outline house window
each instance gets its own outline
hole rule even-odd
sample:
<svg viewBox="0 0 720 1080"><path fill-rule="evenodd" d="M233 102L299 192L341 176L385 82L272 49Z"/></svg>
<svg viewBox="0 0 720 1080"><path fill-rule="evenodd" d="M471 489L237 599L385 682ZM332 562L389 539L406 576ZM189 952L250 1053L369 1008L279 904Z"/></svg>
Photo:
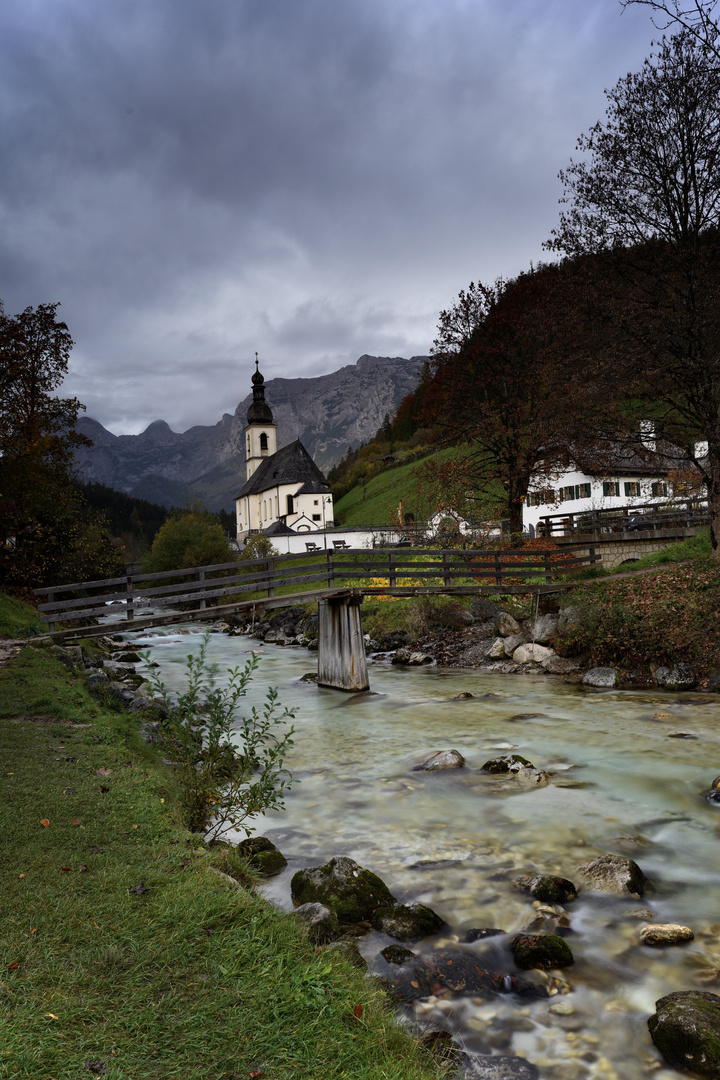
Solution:
<svg viewBox="0 0 720 1080"><path fill-rule="evenodd" d="M605 481L603 484L603 497L618 497L620 493L619 486L620 488L619 481Z"/></svg>
<svg viewBox="0 0 720 1080"><path fill-rule="evenodd" d="M576 486L576 499L591 498L591 483L585 483Z"/></svg>
<svg viewBox="0 0 720 1080"><path fill-rule="evenodd" d="M640 482L625 482L624 487L625 497L633 497L640 496L641 492Z"/></svg>
<svg viewBox="0 0 720 1080"><path fill-rule="evenodd" d="M668 487L666 483L662 482L653 482L651 486L651 493L653 497L666 497L668 494Z"/></svg>
<svg viewBox="0 0 720 1080"><path fill-rule="evenodd" d="M316 506L320 505L319 504L319 500L315 499L313 504Z"/></svg>
<svg viewBox="0 0 720 1080"><path fill-rule="evenodd" d="M318 512L318 514L313 514L312 516L312 520L315 521L321 521L321 516Z"/></svg>
<svg viewBox="0 0 720 1080"><path fill-rule="evenodd" d="M294 513L294 509L293 496L289 494L286 498L287 510L287 514L290 515Z"/></svg>
<svg viewBox="0 0 720 1080"><path fill-rule="evenodd" d="M267 453L268 449L268 435L263 431L260 435L260 447L261 453Z"/></svg>

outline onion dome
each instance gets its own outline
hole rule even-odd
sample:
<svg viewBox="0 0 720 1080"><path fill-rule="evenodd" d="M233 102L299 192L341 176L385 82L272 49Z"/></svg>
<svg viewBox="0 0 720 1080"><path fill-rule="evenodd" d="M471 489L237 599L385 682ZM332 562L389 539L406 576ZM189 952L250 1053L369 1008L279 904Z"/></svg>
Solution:
<svg viewBox="0 0 720 1080"><path fill-rule="evenodd" d="M273 424L273 415L271 409L265 400L265 396L264 378L259 370L259 362L256 357L256 370L252 377L253 391L253 400L247 412L247 420L248 424L256 423L267 424Z"/></svg>

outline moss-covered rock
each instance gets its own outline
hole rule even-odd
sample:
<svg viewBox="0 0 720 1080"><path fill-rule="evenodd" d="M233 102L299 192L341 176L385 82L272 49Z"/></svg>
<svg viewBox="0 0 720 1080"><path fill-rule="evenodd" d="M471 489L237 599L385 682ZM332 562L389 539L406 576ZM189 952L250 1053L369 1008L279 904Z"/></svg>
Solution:
<svg viewBox="0 0 720 1080"><path fill-rule="evenodd" d="M534 765L527 759L519 755L512 754L510 755L503 755L497 758L486 761L482 767L482 771L494 774L502 774L510 772L516 772L524 768L533 769Z"/></svg>
<svg viewBox="0 0 720 1080"><path fill-rule="evenodd" d="M513 938L510 946L515 964L522 969L535 969L546 970L571 966L575 961L571 950L566 941L558 935L526 935L520 934Z"/></svg>
<svg viewBox="0 0 720 1080"><path fill-rule="evenodd" d="M305 924L310 941L317 945L323 945L333 941L339 937L340 931L337 917L331 909L321 903L308 903L298 907L295 911L295 915Z"/></svg>
<svg viewBox="0 0 720 1080"><path fill-rule="evenodd" d="M397 901L382 880L372 872L359 866L354 860L346 857L335 857L322 866L297 871L291 882L291 896L296 905L318 902L331 908L341 922L353 923L371 919L375 910L382 907L393 907Z"/></svg>
<svg viewBox="0 0 720 1080"><path fill-rule="evenodd" d="M410 950L400 945L390 945L381 951L380 955L384 958L387 963L395 965L400 965L412 960L416 959L416 954Z"/></svg>
<svg viewBox="0 0 720 1080"><path fill-rule="evenodd" d="M535 876L524 876L514 881L514 887L521 891L527 892L537 899L543 902L565 904L575 899L577 895L577 890L573 883L567 879L550 875L537 875Z"/></svg>
<svg viewBox="0 0 720 1080"><path fill-rule="evenodd" d="M251 837L237 844L237 852L245 857L256 872L266 877L274 876L282 871L287 865L287 860L269 839L265 837Z"/></svg>
<svg viewBox="0 0 720 1080"><path fill-rule="evenodd" d="M424 937L438 932L445 924L444 920L429 907L419 904L386 906L375 909L371 920L374 927L382 932L399 940L406 941L419 940Z"/></svg>
<svg viewBox="0 0 720 1080"><path fill-rule="evenodd" d="M648 1019L648 1026L652 1040L668 1063L676 1069L690 1070L704 1077L720 1079L720 996L702 991L682 991L665 996L656 1002L656 1013Z"/></svg>

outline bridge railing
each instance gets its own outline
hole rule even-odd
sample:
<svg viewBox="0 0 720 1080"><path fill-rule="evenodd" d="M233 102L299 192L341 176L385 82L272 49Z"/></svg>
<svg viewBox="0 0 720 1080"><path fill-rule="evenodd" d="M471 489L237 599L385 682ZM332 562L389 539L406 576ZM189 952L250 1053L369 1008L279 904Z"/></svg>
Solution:
<svg viewBox="0 0 720 1080"><path fill-rule="evenodd" d="M710 517L706 502L689 499L668 504L653 503L613 508L602 508L575 512L569 511L543 516L539 519L536 531L538 536L549 538L556 536L577 536L609 532L639 531L697 527L709 523Z"/></svg>
<svg viewBox="0 0 720 1080"><path fill-rule="evenodd" d="M551 586L559 577L601 561L593 546L581 545L550 551L538 551L530 548L514 550L362 549L340 548L152 573L131 573L114 578L36 589L36 595L46 598L39 606L41 618L53 632L56 622L68 623L108 615L115 605L123 605L125 620L132 622L140 611L168 607L208 609L208 601L224 611L287 597L287 603L313 600L329 591L356 588L366 595L418 595L432 593L475 595L484 592L526 592Z"/></svg>

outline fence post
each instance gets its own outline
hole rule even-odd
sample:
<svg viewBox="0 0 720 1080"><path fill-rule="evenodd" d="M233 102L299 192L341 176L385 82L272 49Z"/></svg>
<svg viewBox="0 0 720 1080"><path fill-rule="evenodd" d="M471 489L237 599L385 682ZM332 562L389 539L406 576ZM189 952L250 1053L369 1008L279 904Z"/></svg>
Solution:
<svg viewBox="0 0 720 1080"><path fill-rule="evenodd" d="M327 555L327 581L328 587L334 587L334 564L333 551L328 548Z"/></svg>
<svg viewBox="0 0 720 1080"><path fill-rule="evenodd" d="M495 582L497 586L502 586L502 570L501 557L499 553L495 553Z"/></svg>
<svg viewBox="0 0 720 1080"><path fill-rule="evenodd" d="M130 622L134 620L133 584L132 586L133 579L131 574L126 577L126 590L128 595L127 600L127 618Z"/></svg>
<svg viewBox="0 0 720 1080"><path fill-rule="evenodd" d="M551 556L549 552L545 552L544 558L545 580L546 584L552 584L552 571Z"/></svg>
<svg viewBox="0 0 720 1080"><path fill-rule="evenodd" d="M205 581L205 570L198 570L198 580L200 583ZM200 610L206 610L206 601L203 596L200 600Z"/></svg>
<svg viewBox="0 0 720 1080"><path fill-rule="evenodd" d="M268 598L274 597L275 593L274 584L274 579L275 578L271 577L268 582ZM274 573L274 560L270 559L267 563L267 572L273 575Z"/></svg>
<svg viewBox="0 0 720 1080"><path fill-rule="evenodd" d="M595 562L600 561L596 553L596 548L594 545L589 547L590 559L590 565L592 566Z"/></svg>
<svg viewBox="0 0 720 1080"><path fill-rule="evenodd" d="M51 634L55 629L55 621L54 614L50 614L48 617L48 630ZM47 603L52 604L54 600L55 595L55 591L47 591Z"/></svg>
<svg viewBox="0 0 720 1080"><path fill-rule="evenodd" d="M396 580L395 557L394 553L389 553L388 559L389 567L389 588L396 588Z"/></svg>
<svg viewBox="0 0 720 1080"><path fill-rule="evenodd" d="M443 583L444 587L448 587L451 585L450 570L450 557L448 553L444 551L443 556Z"/></svg>

